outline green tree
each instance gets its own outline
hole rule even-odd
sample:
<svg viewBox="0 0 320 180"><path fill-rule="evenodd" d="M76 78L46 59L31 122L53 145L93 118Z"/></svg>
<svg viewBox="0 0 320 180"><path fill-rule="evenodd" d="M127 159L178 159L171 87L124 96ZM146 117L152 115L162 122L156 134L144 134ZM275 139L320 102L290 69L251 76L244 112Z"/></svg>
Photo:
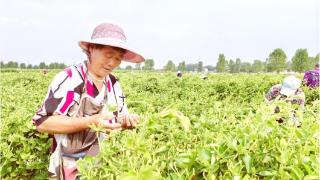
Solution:
<svg viewBox="0 0 320 180"><path fill-rule="evenodd" d="M264 70L264 63L262 61L258 60L254 60L253 64L252 65L252 72L263 72Z"/></svg>
<svg viewBox="0 0 320 180"><path fill-rule="evenodd" d="M320 58L320 53L319 53L314 57L309 57L310 67L310 69L313 69L318 62L319 64Z"/></svg>
<svg viewBox="0 0 320 180"><path fill-rule="evenodd" d="M39 69L46 69L47 67L45 63L46 62L41 62L39 65Z"/></svg>
<svg viewBox="0 0 320 180"><path fill-rule="evenodd" d="M235 73L235 64L233 60L231 59L230 58L229 65L229 72L231 73Z"/></svg>
<svg viewBox="0 0 320 180"><path fill-rule="evenodd" d="M21 69L25 69L26 68L26 64L25 63L21 63L20 66Z"/></svg>
<svg viewBox="0 0 320 180"><path fill-rule="evenodd" d="M203 70L203 62L201 61L199 61L197 66L197 70L198 72L202 72Z"/></svg>
<svg viewBox="0 0 320 180"><path fill-rule="evenodd" d="M236 73L240 73L241 66L241 62L240 58L237 58L235 63L234 72Z"/></svg>
<svg viewBox="0 0 320 180"><path fill-rule="evenodd" d="M163 69L166 71L175 71L176 68L174 63L172 62L174 61L169 60L166 65L165 65Z"/></svg>
<svg viewBox="0 0 320 180"><path fill-rule="evenodd" d="M186 66L185 61L181 61L183 62L180 62L177 68L178 70L182 71L186 71Z"/></svg>
<svg viewBox="0 0 320 180"><path fill-rule="evenodd" d="M60 69L63 69L67 67L64 63L58 63L58 67L56 68Z"/></svg>
<svg viewBox="0 0 320 180"><path fill-rule="evenodd" d="M27 69L32 69L32 64L28 64L27 67Z"/></svg>
<svg viewBox="0 0 320 180"><path fill-rule="evenodd" d="M217 61L216 68L217 72L226 72L227 66L227 62L225 58L224 54L219 54L218 63Z"/></svg>
<svg viewBox="0 0 320 180"><path fill-rule="evenodd" d="M7 68L18 68L18 63L13 61L9 61L7 64Z"/></svg>
<svg viewBox="0 0 320 180"><path fill-rule="evenodd" d="M247 73L252 72L252 65L248 62L244 62L241 64L241 68L240 71L242 72L246 72Z"/></svg>
<svg viewBox="0 0 320 180"><path fill-rule="evenodd" d="M135 70L141 70L141 63L136 63L135 66Z"/></svg>
<svg viewBox="0 0 320 180"><path fill-rule="evenodd" d="M153 70L154 68L154 60L152 59L146 59L143 67L144 70Z"/></svg>
<svg viewBox="0 0 320 180"><path fill-rule="evenodd" d="M50 63L48 67L50 69L58 69L58 63Z"/></svg>
<svg viewBox="0 0 320 180"><path fill-rule="evenodd" d="M307 49L297 49L294 56L293 55L292 62L292 70L299 72L302 72L308 69L309 69L311 63L310 63L308 55Z"/></svg>
<svg viewBox="0 0 320 180"><path fill-rule="evenodd" d="M316 64L319 63L320 59L320 53L319 53L314 57L309 57L310 69L313 69Z"/></svg>
<svg viewBox="0 0 320 180"><path fill-rule="evenodd" d="M286 61L287 57L285 53L281 48L278 48L273 51L273 52L269 54L268 63L268 65L271 71L275 71L279 72L285 69L286 67Z"/></svg>

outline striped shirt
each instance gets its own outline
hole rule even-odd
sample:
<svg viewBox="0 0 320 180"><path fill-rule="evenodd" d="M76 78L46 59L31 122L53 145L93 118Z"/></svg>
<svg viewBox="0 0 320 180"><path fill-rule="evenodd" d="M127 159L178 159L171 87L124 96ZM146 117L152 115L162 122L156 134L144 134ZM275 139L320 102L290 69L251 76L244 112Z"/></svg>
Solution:
<svg viewBox="0 0 320 180"><path fill-rule="evenodd" d="M86 60L80 64L68 67L56 75L50 85L46 96L42 104L41 108L37 111L32 120L34 125L38 126L52 115L62 115L71 116L69 111L75 103L79 104L80 98L85 84L84 80L87 80L86 84L87 94L94 98L97 102L101 102L104 98L105 91L107 91L107 99L108 104L118 104L119 112L127 112L127 107L124 99L124 95L121 88L118 80L111 74L106 77L104 85L100 92L90 78L87 78L87 71Z"/></svg>

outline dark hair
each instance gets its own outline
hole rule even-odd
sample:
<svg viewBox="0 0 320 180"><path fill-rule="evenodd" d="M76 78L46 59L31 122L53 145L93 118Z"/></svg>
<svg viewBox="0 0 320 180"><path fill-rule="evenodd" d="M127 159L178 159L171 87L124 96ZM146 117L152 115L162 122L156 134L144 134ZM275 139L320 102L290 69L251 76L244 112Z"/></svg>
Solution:
<svg viewBox="0 0 320 180"><path fill-rule="evenodd" d="M120 48L112 46L104 45L100 44L96 44L90 43L92 44L88 44L88 48L87 48L88 50L84 51L87 55L89 62L91 62L90 52L89 51L90 48L97 49L103 49L105 47L111 47L120 52L124 54L126 51L125 49Z"/></svg>
<svg viewBox="0 0 320 180"><path fill-rule="evenodd" d="M115 49L116 50L120 51L121 53L125 53L126 51L127 50L117 47L111 46L99 44L89 44L88 47L89 50L90 48L90 47L94 49L103 49L105 47L111 47Z"/></svg>
<svg viewBox="0 0 320 180"><path fill-rule="evenodd" d="M314 67L319 68L319 62L314 65L316 66Z"/></svg>

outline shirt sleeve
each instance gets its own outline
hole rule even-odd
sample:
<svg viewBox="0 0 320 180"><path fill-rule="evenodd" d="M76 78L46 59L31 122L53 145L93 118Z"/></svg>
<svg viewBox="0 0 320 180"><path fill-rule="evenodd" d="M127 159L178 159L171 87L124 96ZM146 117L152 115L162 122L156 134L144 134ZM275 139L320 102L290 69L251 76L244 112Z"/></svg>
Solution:
<svg viewBox="0 0 320 180"><path fill-rule="evenodd" d="M67 115L69 109L75 102L75 100L80 98L80 94L74 92L79 89L81 85L81 79L79 75L76 71L78 71L73 67L68 67L63 71L57 74L49 86L47 94L43 102L41 107L35 114L32 120L33 124L37 126L44 122L48 118L53 115Z"/></svg>

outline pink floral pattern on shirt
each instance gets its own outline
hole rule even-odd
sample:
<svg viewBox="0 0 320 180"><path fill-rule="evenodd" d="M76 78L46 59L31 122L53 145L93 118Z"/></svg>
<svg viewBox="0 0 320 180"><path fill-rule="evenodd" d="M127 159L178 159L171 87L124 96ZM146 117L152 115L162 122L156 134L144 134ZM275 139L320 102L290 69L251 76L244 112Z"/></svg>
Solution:
<svg viewBox="0 0 320 180"><path fill-rule="evenodd" d="M280 96L280 99L286 100L284 99L288 98L280 93L281 89L281 84L277 84L277 85L272 86L268 92L267 93L265 97L268 101L271 101L275 99L279 96ZM301 88L299 88L295 93L295 94L291 100L290 98L291 103L293 104L297 104L301 106L303 109L305 102L305 95Z"/></svg>
<svg viewBox="0 0 320 180"><path fill-rule="evenodd" d="M315 69L315 70L306 71L304 75L303 82L304 80L304 85L305 83L308 87L313 88L319 87L319 77L320 71L319 69Z"/></svg>

